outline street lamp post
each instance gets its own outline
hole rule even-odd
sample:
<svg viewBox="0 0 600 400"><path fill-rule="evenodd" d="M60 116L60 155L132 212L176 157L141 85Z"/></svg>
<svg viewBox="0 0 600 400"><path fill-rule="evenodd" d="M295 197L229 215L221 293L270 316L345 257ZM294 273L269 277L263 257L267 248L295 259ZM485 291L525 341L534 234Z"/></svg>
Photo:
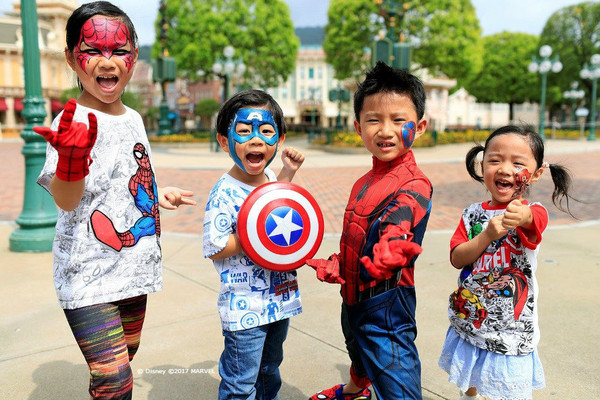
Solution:
<svg viewBox="0 0 600 400"><path fill-rule="evenodd" d="M575 116L576 102L581 99L585 96L585 92L582 90L578 90L579 83L577 81L573 81L570 85L571 89L563 93L563 98L571 100L571 120L574 126L576 123Z"/></svg>
<svg viewBox="0 0 600 400"><path fill-rule="evenodd" d="M308 88L308 89L310 93L311 107L311 125L309 133L309 142L312 142L314 135L315 131L316 119L315 115L316 109L316 103L314 98L316 93L320 90L318 87L312 86Z"/></svg>
<svg viewBox="0 0 600 400"><path fill-rule="evenodd" d="M160 82L162 95L159 110L159 126L158 135L167 135L171 134L171 125L168 118L169 109L166 97L166 89L168 82L174 82L176 75L176 64L174 59L170 57L166 46L166 37L168 26L166 15L166 0L160 0L159 11L161 16L160 33L161 52L157 59L153 63L153 82Z"/></svg>
<svg viewBox="0 0 600 400"><path fill-rule="evenodd" d="M19 252L44 252L51 251L55 232L55 226L57 219L56 207L50 195L36 184L36 179L40 172L45 161L46 143L43 137L33 132L33 126L42 125L46 116L42 94L40 66L40 55L38 38L37 9L35 0L21 0L21 11L24 69L25 95L23 115L27 123L20 135L25 142L22 152L25 158L25 180L23 206L22 212L15 221L20 227L10 234L9 245L10 251Z"/></svg>
<svg viewBox="0 0 600 400"><path fill-rule="evenodd" d="M408 3L404 3L394 0L374 0L379 10L379 15L371 15L371 24L378 24L383 26L375 40L372 51L372 62L373 66L377 61L382 61L394 68L408 70L410 69L411 49L410 44L406 42L405 36L401 31L401 24L405 13L408 8ZM399 35L395 32L397 27Z"/></svg>
<svg viewBox="0 0 600 400"><path fill-rule="evenodd" d="M590 64L585 64L583 68L580 73L580 77L583 79L587 79L592 80L591 104L590 121L590 133L588 137L588 141L594 141L595 139L596 114L597 90L597 82L600 77L600 54L594 54L590 60Z"/></svg>
<svg viewBox="0 0 600 400"><path fill-rule="evenodd" d="M339 80L338 84L336 89L331 89L329 92L329 101L338 103L338 113L336 119L336 130L340 130L343 128L341 120L341 115L342 103L350 101L350 93L347 89L343 89Z"/></svg>
<svg viewBox="0 0 600 400"><path fill-rule="evenodd" d="M213 64L212 69L213 73L224 80L223 103L230 97L230 85L232 76L237 77L242 76L246 70L246 66L240 56L237 60L233 58L235 54L235 48L232 46L226 46L223 50L223 54L224 58L217 58L216 62Z"/></svg>
<svg viewBox="0 0 600 400"><path fill-rule="evenodd" d="M539 72L542 80L541 92L540 111L539 134L542 139L545 139L544 128L545 109L546 91L547 75L550 71L557 73L561 71L563 66L557 55L553 59L549 59L552 53L552 48L547 45L543 45L539 51L540 59L533 57L531 62L528 67L529 72L534 73Z"/></svg>

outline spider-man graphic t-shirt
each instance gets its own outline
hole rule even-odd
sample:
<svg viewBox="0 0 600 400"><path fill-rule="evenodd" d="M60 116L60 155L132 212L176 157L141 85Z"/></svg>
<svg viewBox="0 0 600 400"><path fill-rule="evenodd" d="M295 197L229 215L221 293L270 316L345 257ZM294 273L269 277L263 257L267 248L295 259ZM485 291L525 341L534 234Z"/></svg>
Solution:
<svg viewBox="0 0 600 400"><path fill-rule="evenodd" d="M98 122L97 140L91 152L92 163L85 179L85 190L79 206L71 212L59 210L54 247L54 282L61 308L71 309L133 297L162 290L161 254L159 238L160 232L157 191L149 144L141 116L135 111L127 107L123 115L110 115L78 104L73 119L88 124L88 113L94 113ZM48 190L58 162L58 152L48 144L45 164L38 179L38 183ZM52 122L52 130L57 129L61 114Z"/></svg>

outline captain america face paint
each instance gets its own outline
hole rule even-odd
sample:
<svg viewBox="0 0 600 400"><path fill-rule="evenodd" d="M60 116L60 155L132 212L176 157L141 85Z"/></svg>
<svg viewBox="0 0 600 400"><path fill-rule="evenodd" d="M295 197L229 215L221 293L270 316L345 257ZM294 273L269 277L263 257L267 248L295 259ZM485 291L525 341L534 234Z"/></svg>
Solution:
<svg viewBox="0 0 600 400"><path fill-rule="evenodd" d="M133 67L135 58L132 49L130 33L125 25L118 20L101 17L95 17L86 21L82 27L79 43L74 51L78 63L82 70L87 73L86 67L94 57L103 57L108 60L114 57L123 61L128 71Z"/></svg>
<svg viewBox="0 0 600 400"><path fill-rule="evenodd" d="M237 111L229 126L228 133L228 143L231 157L238 166L244 171L250 173L249 169L261 170L268 166L275 156L279 140L279 132L271 111L263 109L251 108L244 108ZM254 147L250 146L251 143L256 143ZM252 139L259 138L259 142ZM262 144L266 145L264 150ZM263 159L267 162L263 164Z"/></svg>

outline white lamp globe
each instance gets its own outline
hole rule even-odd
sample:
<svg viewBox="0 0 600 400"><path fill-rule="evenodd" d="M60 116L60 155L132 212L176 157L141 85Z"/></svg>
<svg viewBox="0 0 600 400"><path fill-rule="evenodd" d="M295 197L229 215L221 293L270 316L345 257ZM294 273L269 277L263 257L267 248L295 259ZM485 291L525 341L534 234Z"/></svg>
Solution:
<svg viewBox="0 0 600 400"><path fill-rule="evenodd" d="M226 61L224 68L225 72L229 74L233 73L235 69L235 65L234 62L230 61L228 61L227 63Z"/></svg>
<svg viewBox="0 0 600 400"><path fill-rule="evenodd" d="M583 79L590 79L591 77L591 72L586 69L584 69L580 71L580 77Z"/></svg>
<svg viewBox="0 0 600 400"><path fill-rule="evenodd" d="M563 67L563 64L559 61L557 61L552 64L552 72L557 73L561 71Z"/></svg>
<svg viewBox="0 0 600 400"><path fill-rule="evenodd" d="M538 65L537 63L532 61L528 66L528 71L532 73L534 73L538 71Z"/></svg>
<svg viewBox="0 0 600 400"><path fill-rule="evenodd" d="M551 61L547 60L543 60L545 61L542 61L539 68L539 72L542 73L546 73L550 71L552 67L552 65Z"/></svg>
<svg viewBox="0 0 600 400"><path fill-rule="evenodd" d="M223 53L226 58L231 58L235 54L235 50L233 46L227 46L223 49Z"/></svg>
<svg viewBox="0 0 600 400"><path fill-rule="evenodd" d="M539 51L540 56L545 58L550 56L552 53L552 49L549 45L545 45L541 47Z"/></svg>

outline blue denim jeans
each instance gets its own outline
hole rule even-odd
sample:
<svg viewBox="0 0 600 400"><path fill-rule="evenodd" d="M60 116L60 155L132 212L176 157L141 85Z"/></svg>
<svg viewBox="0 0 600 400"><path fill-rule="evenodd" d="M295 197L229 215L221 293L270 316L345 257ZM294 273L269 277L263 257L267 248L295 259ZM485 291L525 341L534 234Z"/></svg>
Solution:
<svg viewBox="0 0 600 400"><path fill-rule="evenodd" d="M421 366L416 346L414 342L417 333L415 319L416 299L414 287L404 287L400 286L351 306L346 306L349 321L363 365L372 383L378 399L385 400L422 400L421 383Z"/></svg>
<svg viewBox="0 0 600 400"><path fill-rule="evenodd" d="M223 331L224 341L224 350L220 356L219 371L221 378L219 389L219 399L276 400L282 383L279 371L279 367L283 359L283 343L286 339L289 326L289 318L246 330L232 331Z"/></svg>

